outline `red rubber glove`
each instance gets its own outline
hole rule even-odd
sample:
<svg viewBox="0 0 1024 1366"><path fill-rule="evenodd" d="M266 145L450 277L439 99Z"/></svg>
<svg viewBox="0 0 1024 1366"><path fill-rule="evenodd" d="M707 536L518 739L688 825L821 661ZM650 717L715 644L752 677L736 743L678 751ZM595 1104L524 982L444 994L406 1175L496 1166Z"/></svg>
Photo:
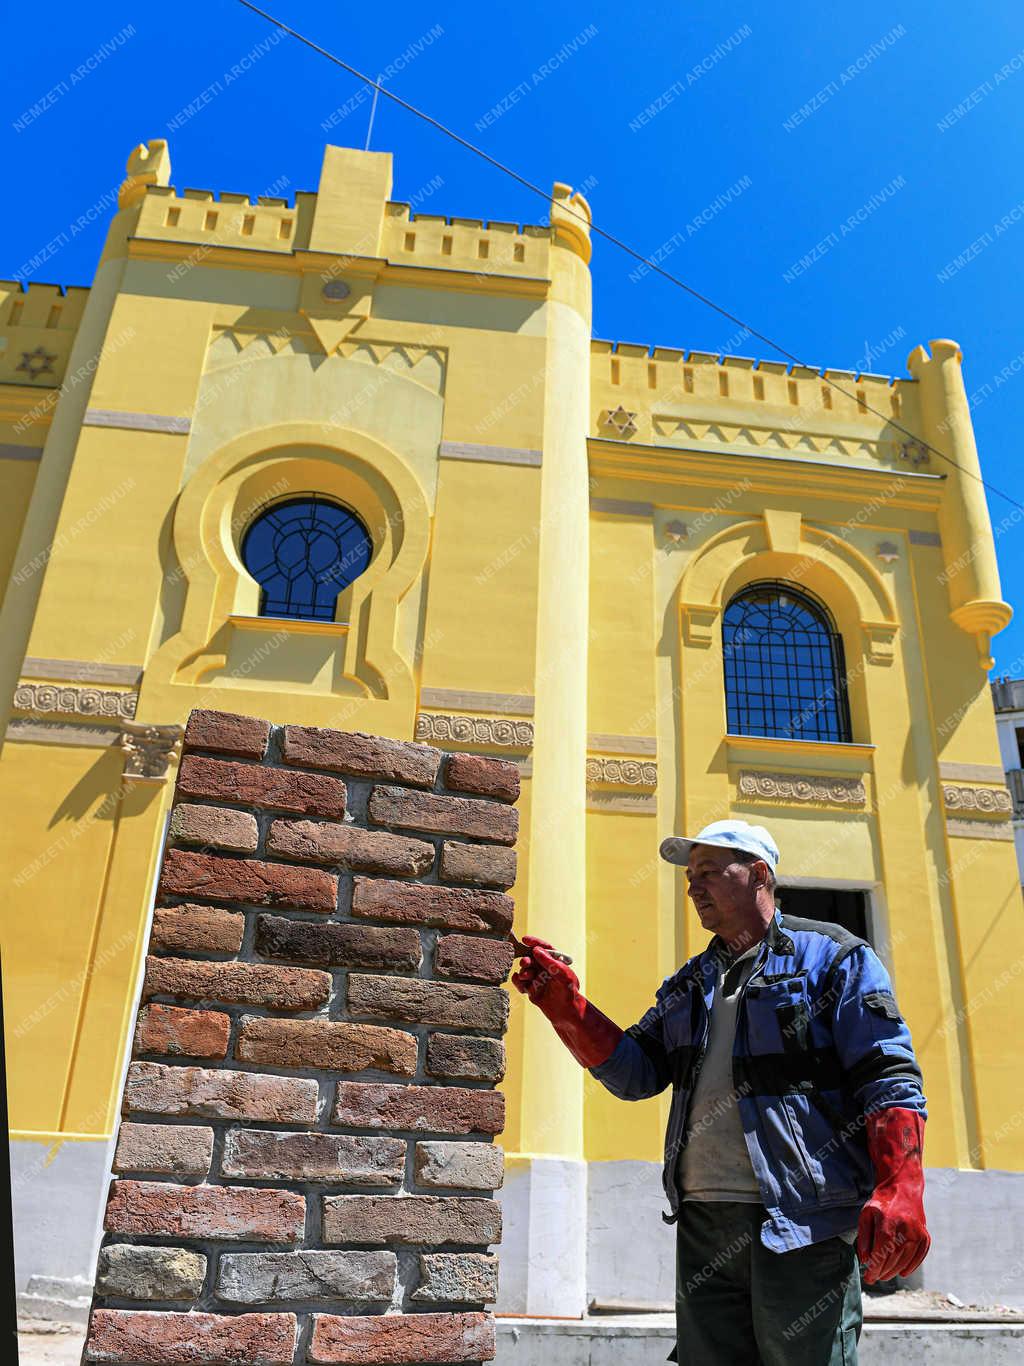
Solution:
<svg viewBox="0 0 1024 1366"><path fill-rule="evenodd" d="M621 1029L586 1000L579 991L579 980L570 967L546 951L554 948L549 942L527 934L521 940L530 950L530 954L522 958L520 967L510 981L544 1013L565 1045L581 1065L588 1068L599 1065L610 1057L623 1033Z"/></svg>
<svg viewBox="0 0 1024 1366"><path fill-rule="evenodd" d="M923 1205L924 1177L922 1165L924 1118L919 1112L903 1108L887 1108L866 1115L866 1133L869 1152L876 1173L876 1188L861 1212L858 1227L857 1250L860 1262L865 1265L864 1280L869 1283L887 1280L897 1275L907 1276L922 1263L930 1246Z"/></svg>

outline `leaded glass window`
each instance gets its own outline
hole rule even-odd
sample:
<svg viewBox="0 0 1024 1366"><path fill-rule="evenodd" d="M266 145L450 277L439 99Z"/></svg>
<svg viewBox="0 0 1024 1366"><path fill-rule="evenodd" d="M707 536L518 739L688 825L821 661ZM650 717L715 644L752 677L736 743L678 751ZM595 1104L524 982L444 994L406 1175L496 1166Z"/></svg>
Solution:
<svg viewBox="0 0 1024 1366"><path fill-rule="evenodd" d="M783 582L760 582L745 589L728 603L723 619L723 649L728 732L734 734L841 742L851 741L843 644L825 609L807 594Z"/></svg>
<svg viewBox="0 0 1024 1366"><path fill-rule="evenodd" d="M273 505L254 520L243 538L241 553L246 569L261 585L259 615L331 621L335 620L337 595L366 569L372 553L372 543L365 525L348 509L312 494Z"/></svg>

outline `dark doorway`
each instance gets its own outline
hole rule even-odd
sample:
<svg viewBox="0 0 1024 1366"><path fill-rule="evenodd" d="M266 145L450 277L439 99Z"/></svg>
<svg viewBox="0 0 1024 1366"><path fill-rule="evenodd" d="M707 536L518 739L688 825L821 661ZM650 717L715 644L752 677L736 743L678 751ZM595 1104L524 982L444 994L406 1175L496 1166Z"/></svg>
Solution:
<svg viewBox="0 0 1024 1366"><path fill-rule="evenodd" d="M870 942L867 924L866 893L862 891L824 888L789 887L777 886L776 897L784 914L838 924L852 933Z"/></svg>

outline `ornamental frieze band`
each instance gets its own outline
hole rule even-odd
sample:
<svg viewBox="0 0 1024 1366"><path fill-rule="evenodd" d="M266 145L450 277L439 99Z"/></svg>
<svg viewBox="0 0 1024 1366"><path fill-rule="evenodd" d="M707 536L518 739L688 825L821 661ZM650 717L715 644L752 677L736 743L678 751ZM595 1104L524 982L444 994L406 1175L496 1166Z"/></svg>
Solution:
<svg viewBox="0 0 1024 1366"><path fill-rule="evenodd" d="M601 783L652 788L657 787L657 764L651 761L629 758L588 757L586 764L586 779L588 784Z"/></svg>
<svg viewBox="0 0 1024 1366"><path fill-rule="evenodd" d="M943 784L943 795L945 807L950 812L975 812L983 814L1002 815L1010 814L1012 810L1012 802L1010 793L1006 787L980 787Z"/></svg>
<svg viewBox="0 0 1024 1366"><path fill-rule="evenodd" d="M20 681L14 693L14 709L19 712L58 713L94 717L106 717L131 720L135 714L139 694L92 687L63 684L37 683Z"/></svg>
<svg viewBox="0 0 1024 1366"><path fill-rule="evenodd" d="M806 774L742 771L739 775L738 787L740 797L768 800L792 801L836 805L864 805L867 799L864 783L859 779Z"/></svg>
<svg viewBox="0 0 1024 1366"><path fill-rule="evenodd" d="M523 750L532 748L534 740L533 721L480 716L420 713L416 718L415 739L428 742L447 742L492 745Z"/></svg>

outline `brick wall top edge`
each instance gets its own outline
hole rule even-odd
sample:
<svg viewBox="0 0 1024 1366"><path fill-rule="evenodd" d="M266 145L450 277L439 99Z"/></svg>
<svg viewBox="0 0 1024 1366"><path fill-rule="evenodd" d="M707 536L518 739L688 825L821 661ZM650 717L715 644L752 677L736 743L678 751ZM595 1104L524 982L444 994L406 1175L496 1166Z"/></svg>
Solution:
<svg viewBox="0 0 1024 1366"><path fill-rule="evenodd" d="M267 721L240 714L197 708L191 711L186 725L183 744L185 749L198 749L240 757L263 759L267 751L271 728Z"/></svg>
<svg viewBox="0 0 1024 1366"><path fill-rule="evenodd" d="M435 783L443 756L441 751L417 742L391 739L359 731L346 731L286 724L282 729L281 752L285 764L300 767L309 767L358 776L396 781L423 788L431 788Z"/></svg>

